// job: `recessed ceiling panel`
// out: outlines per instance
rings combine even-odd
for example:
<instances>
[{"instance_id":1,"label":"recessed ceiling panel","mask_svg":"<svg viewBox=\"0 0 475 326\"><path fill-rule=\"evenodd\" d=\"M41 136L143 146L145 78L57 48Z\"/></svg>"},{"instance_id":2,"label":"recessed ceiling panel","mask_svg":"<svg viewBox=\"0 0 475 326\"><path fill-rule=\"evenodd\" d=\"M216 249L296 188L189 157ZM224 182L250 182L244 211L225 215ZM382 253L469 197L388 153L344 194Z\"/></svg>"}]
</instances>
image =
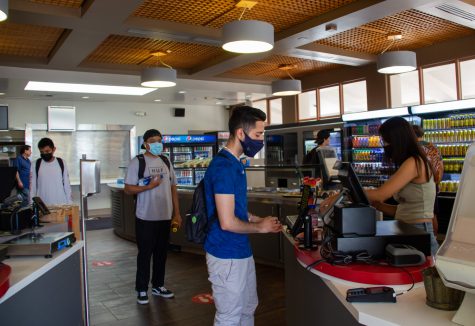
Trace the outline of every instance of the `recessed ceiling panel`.
<instances>
[{"instance_id":1,"label":"recessed ceiling panel","mask_svg":"<svg viewBox=\"0 0 475 326\"><path fill-rule=\"evenodd\" d=\"M387 38L390 34L401 34L403 38L394 42L390 49L411 50L441 42L474 34L474 30L463 26L413 9L396 14L335 35L315 42L315 44L322 44L354 51L374 54L378 54L385 50L391 43Z\"/></svg>"},{"instance_id":2,"label":"recessed ceiling panel","mask_svg":"<svg viewBox=\"0 0 475 326\"><path fill-rule=\"evenodd\" d=\"M47 58L65 30L60 28L33 25L10 23L12 22L4 22L0 24L0 55L7 55L27 57Z\"/></svg>"},{"instance_id":3,"label":"recessed ceiling panel","mask_svg":"<svg viewBox=\"0 0 475 326\"><path fill-rule=\"evenodd\" d=\"M31 2L49 5L64 7L73 8L80 8L85 0L28 0Z\"/></svg>"},{"instance_id":4,"label":"recessed ceiling panel","mask_svg":"<svg viewBox=\"0 0 475 326\"><path fill-rule=\"evenodd\" d=\"M266 80L290 78L286 71L279 69L279 66L284 65L290 65L295 67L287 71L294 77L298 77L319 71L335 68L341 65L311 60L292 57L276 55L273 55L265 59L231 70L219 76L219 77L232 78L253 78L261 80Z\"/></svg>"},{"instance_id":5,"label":"recessed ceiling panel","mask_svg":"<svg viewBox=\"0 0 475 326\"><path fill-rule=\"evenodd\" d=\"M157 40L145 38L111 35L83 62L83 66L89 63L96 63L119 64L147 66L160 66L160 63L156 57L151 56L151 53L159 51L169 53L161 58L163 62L175 68L182 69L187 69L203 63L224 52L221 48L212 46L193 44L171 41Z\"/></svg>"},{"instance_id":6,"label":"recessed ceiling panel","mask_svg":"<svg viewBox=\"0 0 475 326\"><path fill-rule=\"evenodd\" d=\"M243 11L243 8L236 8L235 6L238 1L228 0L217 0L213 1L191 0L186 1L174 0L145 0L132 15L136 17L178 22L195 25L206 26L216 28L221 28L225 23L239 19ZM357 0L326 0L322 1L308 0L258 0L258 3L251 9L245 11L241 19L250 20L261 20L272 24L277 32L298 24L316 16L320 15L356 1Z\"/></svg>"}]
</instances>

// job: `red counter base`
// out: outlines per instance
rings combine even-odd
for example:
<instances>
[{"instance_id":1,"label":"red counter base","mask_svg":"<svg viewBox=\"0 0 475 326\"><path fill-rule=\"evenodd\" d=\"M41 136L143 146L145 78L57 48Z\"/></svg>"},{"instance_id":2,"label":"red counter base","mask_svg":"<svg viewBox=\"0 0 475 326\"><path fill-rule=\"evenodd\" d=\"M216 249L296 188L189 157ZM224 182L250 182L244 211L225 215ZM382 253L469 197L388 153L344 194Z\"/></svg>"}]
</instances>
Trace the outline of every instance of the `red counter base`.
<instances>
[{"instance_id":1,"label":"red counter base","mask_svg":"<svg viewBox=\"0 0 475 326\"><path fill-rule=\"evenodd\" d=\"M332 265L326 262L320 263L314 267L312 269L333 277L352 282L358 283L378 285L399 285L412 284L414 279L415 284L424 280L421 271L432 265L432 260L429 256L425 264L420 266L399 268L390 266L372 265L364 263L352 263L348 265ZM296 257L302 264L309 265L321 258L319 250L311 251L302 250L295 246L294 249ZM408 273L412 275L411 279Z\"/></svg>"},{"instance_id":2,"label":"red counter base","mask_svg":"<svg viewBox=\"0 0 475 326\"><path fill-rule=\"evenodd\" d=\"M11 272L11 267L5 264L1 263L0 264L0 297L1 297L6 293L9 288L9 279Z\"/></svg>"}]
</instances>

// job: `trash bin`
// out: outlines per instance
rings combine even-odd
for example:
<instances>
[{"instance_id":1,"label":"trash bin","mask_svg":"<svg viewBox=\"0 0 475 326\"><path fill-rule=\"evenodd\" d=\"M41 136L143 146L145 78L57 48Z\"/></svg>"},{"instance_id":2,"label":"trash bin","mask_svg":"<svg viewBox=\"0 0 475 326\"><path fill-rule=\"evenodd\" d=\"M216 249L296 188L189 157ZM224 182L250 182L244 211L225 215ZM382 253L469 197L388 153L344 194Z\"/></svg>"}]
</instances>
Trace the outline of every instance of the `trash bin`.
<instances>
[{"instance_id":1,"label":"trash bin","mask_svg":"<svg viewBox=\"0 0 475 326\"><path fill-rule=\"evenodd\" d=\"M430 267L424 270L423 269L424 280L424 284L426 292L426 304L434 308L442 310L457 310L461 304L463 300L465 293L464 291L459 290L451 288L445 286L436 268L434 267Z\"/></svg>"}]
</instances>

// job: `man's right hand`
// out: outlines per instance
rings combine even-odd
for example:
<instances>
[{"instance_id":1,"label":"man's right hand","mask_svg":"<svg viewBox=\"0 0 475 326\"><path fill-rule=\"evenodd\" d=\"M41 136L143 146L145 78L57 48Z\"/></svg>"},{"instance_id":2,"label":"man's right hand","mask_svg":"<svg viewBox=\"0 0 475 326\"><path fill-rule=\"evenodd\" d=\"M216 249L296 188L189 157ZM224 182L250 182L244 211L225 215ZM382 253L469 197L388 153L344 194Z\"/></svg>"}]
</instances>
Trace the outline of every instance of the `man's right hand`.
<instances>
[{"instance_id":1,"label":"man's right hand","mask_svg":"<svg viewBox=\"0 0 475 326\"><path fill-rule=\"evenodd\" d=\"M259 226L259 232L262 233L277 233L281 231L282 230L282 226L277 217L269 217L271 216L263 218L258 224Z\"/></svg>"},{"instance_id":2,"label":"man's right hand","mask_svg":"<svg viewBox=\"0 0 475 326\"><path fill-rule=\"evenodd\" d=\"M18 181L18 187L19 189L23 189L24 187L23 183L20 181Z\"/></svg>"},{"instance_id":3,"label":"man's right hand","mask_svg":"<svg viewBox=\"0 0 475 326\"><path fill-rule=\"evenodd\" d=\"M156 176L151 179L149 184L147 185L148 189L152 189L159 186L161 184L161 180L160 176Z\"/></svg>"}]
</instances>

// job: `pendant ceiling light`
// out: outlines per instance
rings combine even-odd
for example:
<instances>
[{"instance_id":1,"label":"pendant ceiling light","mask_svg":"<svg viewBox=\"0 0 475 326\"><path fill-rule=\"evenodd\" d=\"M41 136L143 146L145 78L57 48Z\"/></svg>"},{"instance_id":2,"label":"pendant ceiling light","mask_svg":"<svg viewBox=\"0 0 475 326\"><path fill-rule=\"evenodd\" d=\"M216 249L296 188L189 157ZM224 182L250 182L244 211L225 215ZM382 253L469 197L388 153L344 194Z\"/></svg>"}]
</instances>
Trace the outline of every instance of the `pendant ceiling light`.
<instances>
[{"instance_id":1,"label":"pendant ceiling light","mask_svg":"<svg viewBox=\"0 0 475 326\"><path fill-rule=\"evenodd\" d=\"M7 19L8 17L8 0L0 0L0 21L3 21Z\"/></svg>"},{"instance_id":2,"label":"pendant ceiling light","mask_svg":"<svg viewBox=\"0 0 475 326\"><path fill-rule=\"evenodd\" d=\"M242 17L246 9L250 9L258 2L252 1L241 1L235 5L240 8L244 8L239 20L230 22L223 26L223 43L222 48L227 51L239 53L257 53L269 51L274 47L274 29L272 25L266 22L254 20L241 20Z\"/></svg>"},{"instance_id":3,"label":"pendant ceiling light","mask_svg":"<svg viewBox=\"0 0 475 326\"><path fill-rule=\"evenodd\" d=\"M392 35L388 36L388 40L392 41L390 45L378 56L377 61L377 69L379 73L388 74L395 74L413 71L413 70L417 69L416 53L411 51L394 51L386 52L393 44L397 40L402 39L402 35L398 34L399 35Z\"/></svg>"},{"instance_id":4,"label":"pendant ceiling light","mask_svg":"<svg viewBox=\"0 0 475 326\"><path fill-rule=\"evenodd\" d=\"M296 67L293 65L287 65L283 64L285 65L280 65L278 69L285 71L291 79L285 79L273 81L271 86L272 90L272 95L277 96L287 96L300 94L302 92L301 81L295 79L290 75L289 70Z\"/></svg>"},{"instance_id":5,"label":"pendant ceiling light","mask_svg":"<svg viewBox=\"0 0 475 326\"><path fill-rule=\"evenodd\" d=\"M157 60L166 67L150 67L144 68L141 72L141 85L145 87L152 87L157 88L172 87L176 85L177 79L177 74L176 70L162 61L161 57L166 55L168 53L162 52L154 52L150 55L157 57Z\"/></svg>"}]
</instances>

